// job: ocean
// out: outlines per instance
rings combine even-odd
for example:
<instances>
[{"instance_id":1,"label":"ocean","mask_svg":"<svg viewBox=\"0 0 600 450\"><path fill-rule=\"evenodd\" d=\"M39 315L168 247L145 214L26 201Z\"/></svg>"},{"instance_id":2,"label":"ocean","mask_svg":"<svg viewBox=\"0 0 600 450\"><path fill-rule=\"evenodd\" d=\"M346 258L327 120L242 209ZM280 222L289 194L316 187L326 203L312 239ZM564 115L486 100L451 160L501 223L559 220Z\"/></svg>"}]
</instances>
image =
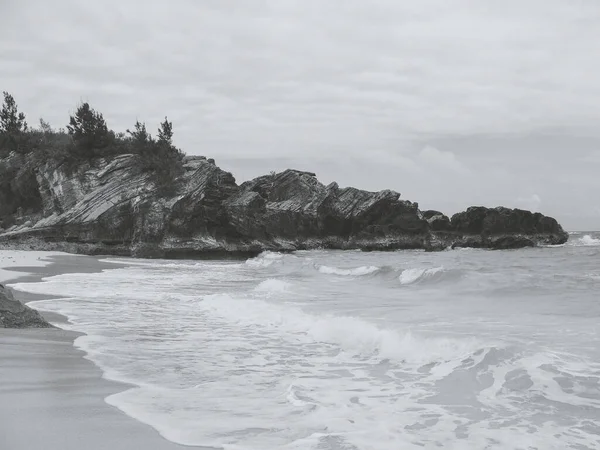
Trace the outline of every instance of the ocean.
<instances>
[{"instance_id":1,"label":"ocean","mask_svg":"<svg viewBox=\"0 0 600 450\"><path fill-rule=\"evenodd\" d=\"M600 449L600 233L573 233L564 246L504 251L466 249L431 252L302 251L291 254L265 253L246 261L153 260L105 258L128 266L93 274L67 274L47 278L41 283L15 283L16 289L62 297L31 304L39 309L61 313L69 318L68 328L85 333L74 342L102 369L105 377L132 385L105 400L128 415L155 428L167 439L180 444L232 449L358 449L362 450L435 449Z\"/></svg>"}]
</instances>

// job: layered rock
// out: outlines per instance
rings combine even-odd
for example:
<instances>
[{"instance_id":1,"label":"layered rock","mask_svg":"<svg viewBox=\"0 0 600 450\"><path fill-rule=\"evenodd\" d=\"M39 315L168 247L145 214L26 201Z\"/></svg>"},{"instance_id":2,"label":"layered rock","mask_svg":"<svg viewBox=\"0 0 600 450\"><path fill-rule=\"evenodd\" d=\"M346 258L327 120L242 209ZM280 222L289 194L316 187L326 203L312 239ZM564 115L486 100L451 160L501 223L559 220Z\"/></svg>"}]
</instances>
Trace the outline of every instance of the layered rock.
<instances>
[{"instance_id":1,"label":"layered rock","mask_svg":"<svg viewBox=\"0 0 600 450\"><path fill-rule=\"evenodd\" d=\"M32 309L15 299L10 289L0 284L0 328L47 328L52 327L36 310Z\"/></svg>"},{"instance_id":2,"label":"layered rock","mask_svg":"<svg viewBox=\"0 0 600 450\"><path fill-rule=\"evenodd\" d=\"M568 237L554 219L520 210L473 208L449 218L437 211L419 211L418 204L400 198L400 194L389 190L370 192L352 188L341 188L335 183L326 186L319 182L314 173L292 170L260 177L237 186L233 176L203 157L185 157L184 172L166 193L155 185L151 175L140 171L134 155L122 155L109 160L101 159L70 169L52 166L28 167L25 160L19 173L28 173L33 187L27 196L34 199L25 208L4 212L4 222L15 223L0 233L0 244L11 247L28 245L32 248L59 249L72 252L114 254L153 257L191 256L213 254L255 253L264 250L287 251L316 248L383 250L416 248L435 249L457 246L504 248L565 242ZM11 185L5 183L5 197L14 197Z\"/></svg>"}]
</instances>

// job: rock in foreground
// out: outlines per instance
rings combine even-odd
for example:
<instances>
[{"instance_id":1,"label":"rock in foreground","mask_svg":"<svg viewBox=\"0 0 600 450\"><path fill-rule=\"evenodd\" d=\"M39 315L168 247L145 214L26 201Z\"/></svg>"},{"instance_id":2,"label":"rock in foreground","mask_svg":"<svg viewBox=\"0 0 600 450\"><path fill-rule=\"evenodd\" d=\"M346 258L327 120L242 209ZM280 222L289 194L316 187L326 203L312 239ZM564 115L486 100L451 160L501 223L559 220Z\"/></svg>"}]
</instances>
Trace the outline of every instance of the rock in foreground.
<instances>
[{"instance_id":1,"label":"rock in foreground","mask_svg":"<svg viewBox=\"0 0 600 450\"><path fill-rule=\"evenodd\" d=\"M0 284L0 328L51 328L52 326L35 310L23 304L15 299L10 289Z\"/></svg>"}]
</instances>

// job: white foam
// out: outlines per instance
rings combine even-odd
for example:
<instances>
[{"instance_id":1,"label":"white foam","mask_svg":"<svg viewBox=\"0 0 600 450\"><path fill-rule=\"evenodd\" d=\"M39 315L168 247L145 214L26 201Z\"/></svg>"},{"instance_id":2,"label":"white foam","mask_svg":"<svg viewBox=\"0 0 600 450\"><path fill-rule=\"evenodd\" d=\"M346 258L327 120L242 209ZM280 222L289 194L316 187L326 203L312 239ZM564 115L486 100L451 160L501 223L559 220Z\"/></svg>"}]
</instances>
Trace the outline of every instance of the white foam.
<instances>
[{"instance_id":1,"label":"white foam","mask_svg":"<svg viewBox=\"0 0 600 450\"><path fill-rule=\"evenodd\" d=\"M600 239L597 239L592 237L588 234L587 234L580 239L578 240L584 245L600 245Z\"/></svg>"},{"instance_id":2,"label":"white foam","mask_svg":"<svg viewBox=\"0 0 600 450\"><path fill-rule=\"evenodd\" d=\"M277 332L291 341L301 340L307 343L323 343L336 345L351 355L359 355L384 359L393 359L399 361L420 364L439 362L461 357L478 348L481 344L472 339L465 340L416 338L410 331L383 329L358 317L323 315L317 316L306 313L299 308L289 305L274 304L263 300L243 298L236 299L226 294L215 294L207 296L199 303L200 307L236 325L252 327L268 328Z\"/></svg>"},{"instance_id":3,"label":"white foam","mask_svg":"<svg viewBox=\"0 0 600 450\"><path fill-rule=\"evenodd\" d=\"M400 283L404 285L411 284L423 279L434 275L445 270L443 267L436 267L434 268L417 268L407 269L403 270L399 277Z\"/></svg>"},{"instance_id":4,"label":"white foam","mask_svg":"<svg viewBox=\"0 0 600 450\"><path fill-rule=\"evenodd\" d=\"M318 271L323 274L331 274L341 276L361 276L373 273L379 270L379 268L375 266L363 266L351 269L347 269L327 266L326 265L322 265L318 267Z\"/></svg>"},{"instance_id":5,"label":"white foam","mask_svg":"<svg viewBox=\"0 0 600 450\"><path fill-rule=\"evenodd\" d=\"M289 290L291 284L285 281L277 279L267 279L259 284L255 289L255 291L260 292L285 292Z\"/></svg>"},{"instance_id":6,"label":"white foam","mask_svg":"<svg viewBox=\"0 0 600 450\"><path fill-rule=\"evenodd\" d=\"M600 239L596 238L594 238L590 235L584 235L576 241L575 245L588 246L600 246Z\"/></svg>"},{"instance_id":7,"label":"white foam","mask_svg":"<svg viewBox=\"0 0 600 450\"><path fill-rule=\"evenodd\" d=\"M257 256L258 257L248 259L245 263L247 266L260 268L263 267L267 267L271 266L274 262L279 261L283 259L284 255L279 253L275 252L266 251Z\"/></svg>"}]
</instances>

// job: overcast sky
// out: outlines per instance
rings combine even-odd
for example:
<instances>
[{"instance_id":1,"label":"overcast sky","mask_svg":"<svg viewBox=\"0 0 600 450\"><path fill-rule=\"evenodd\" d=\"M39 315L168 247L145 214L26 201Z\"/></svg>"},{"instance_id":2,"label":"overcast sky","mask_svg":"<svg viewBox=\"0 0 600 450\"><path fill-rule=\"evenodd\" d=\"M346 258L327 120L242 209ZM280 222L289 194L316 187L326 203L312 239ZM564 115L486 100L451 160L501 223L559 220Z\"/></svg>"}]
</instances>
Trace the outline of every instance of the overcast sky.
<instances>
[{"instance_id":1,"label":"overcast sky","mask_svg":"<svg viewBox=\"0 0 600 450\"><path fill-rule=\"evenodd\" d=\"M153 129L166 114L174 124L176 144L189 154L207 155L242 181L261 174L290 167L314 171L325 184L333 180L368 190L393 189L426 209L438 209L450 214L471 205L524 207L554 216L569 229L600 229L600 1L596 0L295 0L105 0L92 2L77 0L0 0L0 89L11 92L32 124L42 117L56 127L64 127L78 102L87 101L104 115L110 127L122 132L138 119Z\"/></svg>"}]
</instances>

